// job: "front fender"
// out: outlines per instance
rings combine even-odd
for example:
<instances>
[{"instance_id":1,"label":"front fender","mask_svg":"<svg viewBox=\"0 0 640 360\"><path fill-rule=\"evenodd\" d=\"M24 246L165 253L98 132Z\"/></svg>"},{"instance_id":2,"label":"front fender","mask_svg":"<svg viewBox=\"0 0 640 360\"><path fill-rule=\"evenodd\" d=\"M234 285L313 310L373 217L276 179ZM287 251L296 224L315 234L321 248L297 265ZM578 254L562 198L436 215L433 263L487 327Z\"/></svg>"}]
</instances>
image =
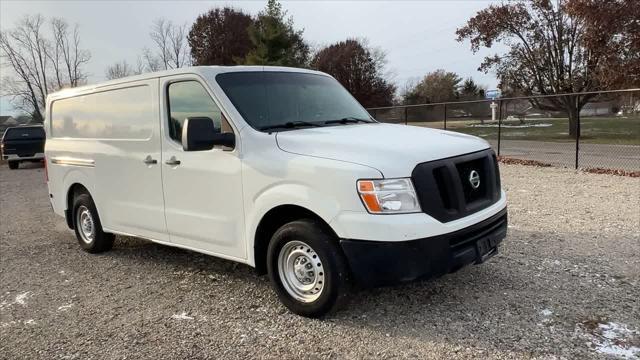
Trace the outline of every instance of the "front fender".
<instances>
[{"instance_id":1,"label":"front fender","mask_svg":"<svg viewBox=\"0 0 640 360\"><path fill-rule=\"evenodd\" d=\"M252 200L252 208L246 212L253 215L247 218L247 246L248 258L251 266L255 265L254 255L254 247L255 237L258 226L263 218L270 210L283 205L295 205L306 209L314 213L328 224L340 213L341 209L339 200L329 194L323 193L307 185L296 183L279 183L266 189L255 196Z\"/></svg>"}]
</instances>

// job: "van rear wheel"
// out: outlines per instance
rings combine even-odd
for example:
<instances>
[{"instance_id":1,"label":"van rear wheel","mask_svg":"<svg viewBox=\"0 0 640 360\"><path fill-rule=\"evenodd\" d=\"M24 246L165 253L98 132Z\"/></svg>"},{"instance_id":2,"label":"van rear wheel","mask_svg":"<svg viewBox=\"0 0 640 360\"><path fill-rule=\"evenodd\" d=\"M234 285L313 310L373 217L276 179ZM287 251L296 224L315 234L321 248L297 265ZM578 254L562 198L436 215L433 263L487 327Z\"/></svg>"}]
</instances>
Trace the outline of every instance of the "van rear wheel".
<instances>
[{"instance_id":1,"label":"van rear wheel","mask_svg":"<svg viewBox=\"0 0 640 360\"><path fill-rule=\"evenodd\" d=\"M326 232L321 225L312 220L298 220L286 224L276 231L271 240L267 254L267 268L270 279L277 294L282 303L291 311L299 315L310 317L320 317L338 309L345 301L348 295L350 286L350 277L346 260L334 237Z\"/></svg>"},{"instance_id":2,"label":"van rear wheel","mask_svg":"<svg viewBox=\"0 0 640 360\"><path fill-rule=\"evenodd\" d=\"M110 250L112 248L115 236L109 233L105 233L102 228L95 205L91 197L87 193L78 195L74 200L73 207L73 218L75 234L82 249L90 253L98 253Z\"/></svg>"}]
</instances>

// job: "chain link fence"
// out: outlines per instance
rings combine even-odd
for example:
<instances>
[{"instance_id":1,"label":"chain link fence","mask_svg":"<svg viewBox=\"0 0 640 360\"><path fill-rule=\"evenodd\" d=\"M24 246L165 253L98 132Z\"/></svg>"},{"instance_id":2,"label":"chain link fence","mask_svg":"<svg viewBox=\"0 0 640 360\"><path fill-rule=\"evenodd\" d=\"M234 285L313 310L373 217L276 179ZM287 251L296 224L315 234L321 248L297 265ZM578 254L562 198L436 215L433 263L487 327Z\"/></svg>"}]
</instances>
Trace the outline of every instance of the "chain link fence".
<instances>
[{"instance_id":1,"label":"chain link fence","mask_svg":"<svg viewBox=\"0 0 640 360\"><path fill-rule=\"evenodd\" d=\"M478 100L373 108L367 109L374 118L382 122L426 127L460 132L481 137L490 142L499 156L557 166L596 170L601 169L640 172L640 89L629 90L574 93L567 94L504 98L493 100Z\"/></svg>"}]
</instances>

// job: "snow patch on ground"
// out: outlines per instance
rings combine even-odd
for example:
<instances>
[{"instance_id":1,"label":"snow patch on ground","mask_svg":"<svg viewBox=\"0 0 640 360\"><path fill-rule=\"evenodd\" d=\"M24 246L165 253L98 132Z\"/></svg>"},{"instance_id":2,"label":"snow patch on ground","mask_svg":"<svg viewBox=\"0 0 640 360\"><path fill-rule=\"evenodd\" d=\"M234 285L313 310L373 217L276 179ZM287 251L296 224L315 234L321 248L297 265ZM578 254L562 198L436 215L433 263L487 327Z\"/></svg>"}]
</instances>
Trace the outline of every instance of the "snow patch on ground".
<instances>
[{"instance_id":1,"label":"snow patch on ground","mask_svg":"<svg viewBox=\"0 0 640 360\"><path fill-rule=\"evenodd\" d=\"M17 304L24 306L26 306L26 300L33 295L31 291L27 291L27 292L22 293L15 296L14 300L10 302L5 301L4 299L0 304L0 309L11 306Z\"/></svg>"},{"instance_id":2,"label":"snow patch on ground","mask_svg":"<svg viewBox=\"0 0 640 360\"><path fill-rule=\"evenodd\" d=\"M503 128L533 128L540 127L542 128L549 127L553 126L553 124L547 123L536 123L534 124L521 124L515 125L505 124L501 124L502 129ZM496 128L500 125L496 124L473 124L468 126L470 127L487 128Z\"/></svg>"},{"instance_id":3,"label":"snow patch on ground","mask_svg":"<svg viewBox=\"0 0 640 360\"><path fill-rule=\"evenodd\" d=\"M36 323L34 319L27 319L29 320L21 321L15 321L15 320L7 322L1 322L0 325L1 328L9 327L15 325L21 324L21 323L25 325L36 325Z\"/></svg>"},{"instance_id":4,"label":"snow patch on ground","mask_svg":"<svg viewBox=\"0 0 640 360\"><path fill-rule=\"evenodd\" d=\"M58 311L65 311L71 308L72 306L73 308L73 304L71 302L70 304L66 304L58 307Z\"/></svg>"},{"instance_id":5,"label":"snow patch on ground","mask_svg":"<svg viewBox=\"0 0 640 360\"><path fill-rule=\"evenodd\" d=\"M184 312L180 314L175 314L171 316L172 319L181 320L193 320L194 318L190 316L188 316L186 312Z\"/></svg>"},{"instance_id":6,"label":"snow patch on ground","mask_svg":"<svg viewBox=\"0 0 640 360\"><path fill-rule=\"evenodd\" d=\"M540 311L540 314L545 317L549 317L549 316L553 315L553 312L549 309L544 309Z\"/></svg>"},{"instance_id":7,"label":"snow patch on ground","mask_svg":"<svg viewBox=\"0 0 640 360\"><path fill-rule=\"evenodd\" d=\"M29 291L26 292L21 294L20 294L15 297L15 301L14 303L22 305L26 305L26 300L29 296L30 297L31 292Z\"/></svg>"},{"instance_id":8,"label":"snow patch on ground","mask_svg":"<svg viewBox=\"0 0 640 360\"><path fill-rule=\"evenodd\" d=\"M553 315L554 315L553 311L551 309L545 308L541 310L540 309L539 313L542 318L540 322L536 325L541 326L548 326L553 327L554 319Z\"/></svg>"},{"instance_id":9,"label":"snow patch on ground","mask_svg":"<svg viewBox=\"0 0 640 360\"><path fill-rule=\"evenodd\" d=\"M578 331L581 335L588 340L587 345L599 353L622 359L640 359L640 331L634 329L630 329L627 325L613 322L597 323L597 326L591 323L580 324Z\"/></svg>"}]
</instances>

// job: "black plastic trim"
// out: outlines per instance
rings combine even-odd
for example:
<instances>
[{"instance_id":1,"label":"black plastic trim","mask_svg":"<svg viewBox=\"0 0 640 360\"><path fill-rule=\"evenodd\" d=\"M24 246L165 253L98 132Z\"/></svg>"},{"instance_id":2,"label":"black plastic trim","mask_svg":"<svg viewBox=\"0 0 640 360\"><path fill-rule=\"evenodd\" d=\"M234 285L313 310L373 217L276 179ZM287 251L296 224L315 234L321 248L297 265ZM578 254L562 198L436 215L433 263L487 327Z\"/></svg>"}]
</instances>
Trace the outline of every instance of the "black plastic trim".
<instances>
[{"instance_id":1,"label":"black plastic trim","mask_svg":"<svg viewBox=\"0 0 640 360\"><path fill-rule=\"evenodd\" d=\"M450 233L432 237L399 242L341 239L340 244L347 258L354 278L358 284L364 287L371 287L388 285L420 279L436 277L452 272L472 263L480 264L496 253L498 246L506 236L507 230L507 211L506 206L503 210L487 219L463 229Z\"/></svg>"},{"instance_id":2,"label":"black plastic trim","mask_svg":"<svg viewBox=\"0 0 640 360\"><path fill-rule=\"evenodd\" d=\"M496 156L492 149L486 149L480 151L458 156L422 163L417 165L412 172L411 178L419 200L422 211L441 222L447 222L459 219L486 208L497 202L500 197L500 182ZM469 190L465 183L466 179L461 178L461 172L465 172L471 162L478 163L473 168L479 171L481 178L481 188L477 191L482 191L482 194L475 194L472 198L468 196Z\"/></svg>"},{"instance_id":3,"label":"black plastic trim","mask_svg":"<svg viewBox=\"0 0 640 360\"><path fill-rule=\"evenodd\" d=\"M72 216L72 210L70 209L68 209L64 211L65 215L65 218L68 228L73 230L74 228L74 226Z\"/></svg>"}]
</instances>

